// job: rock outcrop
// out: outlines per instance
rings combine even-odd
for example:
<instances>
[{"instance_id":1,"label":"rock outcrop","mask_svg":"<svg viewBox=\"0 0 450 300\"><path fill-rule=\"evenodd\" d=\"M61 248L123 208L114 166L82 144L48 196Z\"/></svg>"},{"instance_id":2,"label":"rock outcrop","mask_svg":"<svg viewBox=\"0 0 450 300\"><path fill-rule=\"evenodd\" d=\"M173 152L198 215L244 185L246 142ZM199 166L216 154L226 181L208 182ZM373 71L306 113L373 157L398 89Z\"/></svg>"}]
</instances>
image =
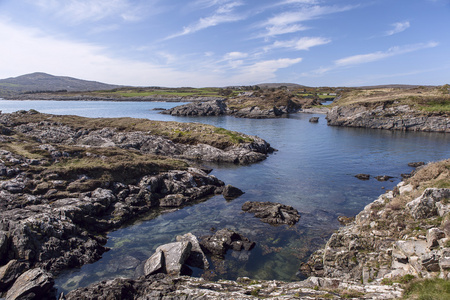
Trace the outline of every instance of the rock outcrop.
<instances>
[{"instance_id":1,"label":"rock outcrop","mask_svg":"<svg viewBox=\"0 0 450 300\"><path fill-rule=\"evenodd\" d=\"M450 132L450 118L448 114L444 113L429 113L415 110L406 105L387 107L382 104L375 107L359 105L335 106L329 111L326 118L329 126L335 126L358 127L366 128L383 129L409 131L419 131Z\"/></svg>"},{"instance_id":2,"label":"rock outcrop","mask_svg":"<svg viewBox=\"0 0 450 300\"><path fill-rule=\"evenodd\" d=\"M223 258L227 251L231 249L234 251L240 251L242 250L249 251L255 247L255 243L250 241L249 239L229 229L221 229L211 236L206 236L201 238L200 244L205 250L213 255L218 257Z\"/></svg>"},{"instance_id":3,"label":"rock outcrop","mask_svg":"<svg viewBox=\"0 0 450 300\"><path fill-rule=\"evenodd\" d=\"M200 102L194 102L168 109L161 112L163 114L169 114L175 116L218 116L227 114L227 107L223 99L221 100L216 100Z\"/></svg>"},{"instance_id":4,"label":"rock outcrop","mask_svg":"<svg viewBox=\"0 0 450 300\"><path fill-rule=\"evenodd\" d=\"M297 210L290 206L284 205L279 203L265 202L256 202L246 201L242 206L242 210L250 213L254 213L256 217L261 219L261 221L272 225L277 225L286 224L291 226L297 223L300 219L300 215Z\"/></svg>"}]
</instances>

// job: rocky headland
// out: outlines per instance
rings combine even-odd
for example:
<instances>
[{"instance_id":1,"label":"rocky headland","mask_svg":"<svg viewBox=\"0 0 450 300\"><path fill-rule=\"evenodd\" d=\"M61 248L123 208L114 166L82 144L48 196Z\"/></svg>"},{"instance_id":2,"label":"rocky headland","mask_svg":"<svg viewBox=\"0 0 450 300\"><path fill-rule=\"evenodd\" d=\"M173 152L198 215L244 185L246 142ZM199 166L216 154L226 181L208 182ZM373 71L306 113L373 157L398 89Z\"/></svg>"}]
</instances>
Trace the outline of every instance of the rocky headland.
<instances>
[{"instance_id":1,"label":"rocky headland","mask_svg":"<svg viewBox=\"0 0 450 300\"><path fill-rule=\"evenodd\" d=\"M421 87L409 89L387 89L357 90L346 93L332 104L326 118L329 126L339 126L394 130L411 131L417 131L450 132L450 118L449 114L450 94L446 86L442 87Z\"/></svg>"},{"instance_id":2,"label":"rocky headland","mask_svg":"<svg viewBox=\"0 0 450 300\"><path fill-rule=\"evenodd\" d=\"M91 119L72 116L61 116L42 114L32 110L0 115L0 266L0 293L8 299L54 299L53 277L61 271L97 261L106 250L106 232L132 222L143 216L155 215L206 199L212 195L221 194L225 189L224 183L208 173L210 170L195 166L197 162L208 161L248 164L262 160L273 150L268 143L255 136L249 136L208 125L168 122L158 122L128 118L112 119ZM236 195L236 190L228 186L228 194L231 189Z\"/></svg>"}]
</instances>

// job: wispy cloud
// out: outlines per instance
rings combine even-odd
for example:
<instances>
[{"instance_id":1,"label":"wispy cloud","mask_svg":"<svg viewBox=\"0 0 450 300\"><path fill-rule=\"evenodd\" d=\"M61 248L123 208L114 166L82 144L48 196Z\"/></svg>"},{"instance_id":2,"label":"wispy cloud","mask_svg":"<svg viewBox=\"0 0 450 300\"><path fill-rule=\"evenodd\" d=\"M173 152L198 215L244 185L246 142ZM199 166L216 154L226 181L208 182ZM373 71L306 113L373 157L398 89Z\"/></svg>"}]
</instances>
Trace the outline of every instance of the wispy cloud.
<instances>
[{"instance_id":1,"label":"wispy cloud","mask_svg":"<svg viewBox=\"0 0 450 300\"><path fill-rule=\"evenodd\" d=\"M194 33L201 30L224 23L234 22L239 21L245 18L245 16L241 14L235 13L235 8L244 4L240 1L216 0L211 3L210 6L219 5L212 15L200 19L194 23L184 27L182 31L166 37L166 40Z\"/></svg>"},{"instance_id":2,"label":"wispy cloud","mask_svg":"<svg viewBox=\"0 0 450 300\"><path fill-rule=\"evenodd\" d=\"M388 36L390 36L404 31L410 27L410 22L408 21L404 21L406 22L397 22L391 25L394 28L392 29L387 31L386 34Z\"/></svg>"},{"instance_id":3,"label":"wispy cloud","mask_svg":"<svg viewBox=\"0 0 450 300\"><path fill-rule=\"evenodd\" d=\"M270 18L259 26L265 28L266 32L258 36L260 37L269 37L288 33L292 33L309 29L309 28L299 23L319 18L326 15L351 10L357 6L325 6L315 5L318 1L298 0L292 0L288 1L283 1L277 5L301 4L299 9L296 7L287 11L278 14Z\"/></svg>"},{"instance_id":4,"label":"wispy cloud","mask_svg":"<svg viewBox=\"0 0 450 300\"><path fill-rule=\"evenodd\" d=\"M118 17L126 21L136 21L140 20L140 15L141 11L136 3L131 2L128 0L67 0L63 1L51 0L38 0L34 1L28 1L32 4L37 6L46 11L55 13L55 16L62 17L69 22L77 24L78 23L89 21L98 21L110 17Z\"/></svg>"},{"instance_id":5,"label":"wispy cloud","mask_svg":"<svg viewBox=\"0 0 450 300\"><path fill-rule=\"evenodd\" d=\"M304 76L315 76L322 75L336 69L344 67L350 67L358 65L377 61L391 57L400 55L421 50L436 47L440 44L436 42L429 42L427 43L422 43L402 46L398 46L392 47L385 51L379 51L365 54L361 54L345 57L334 61L334 65L327 67L321 67L311 72L301 74Z\"/></svg>"},{"instance_id":6,"label":"wispy cloud","mask_svg":"<svg viewBox=\"0 0 450 300\"><path fill-rule=\"evenodd\" d=\"M271 49L278 48L289 48L293 50L308 50L313 47L330 43L331 41L332 40L320 37L303 37L301 38L288 40L286 41L276 41L271 45L268 46L264 48L267 51Z\"/></svg>"},{"instance_id":7,"label":"wispy cloud","mask_svg":"<svg viewBox=\"0 0 450 300\"><path fill-rule=\"evenodd\" d=\"M438 46L438 42L431 42L427 43L423 43L411 45L390 47L387 51L381 51L365 54L356 55L343 58L335 61L335 66L346 66L355 65L377 61L386 58L420 50L428 48L432 48Z\"/></svg>"},{"instance_id":8,"label":"wispy cloud","mask_svg":"<svg viewBox=\"0 0 450 300\"><path fill-rule=\"evenodd\" d=\"M229 60L240 59L248 57L248 53L238 52L230 52L226 54L225 54L224 58L225 60Z\"/></svg>"}]
</instances>

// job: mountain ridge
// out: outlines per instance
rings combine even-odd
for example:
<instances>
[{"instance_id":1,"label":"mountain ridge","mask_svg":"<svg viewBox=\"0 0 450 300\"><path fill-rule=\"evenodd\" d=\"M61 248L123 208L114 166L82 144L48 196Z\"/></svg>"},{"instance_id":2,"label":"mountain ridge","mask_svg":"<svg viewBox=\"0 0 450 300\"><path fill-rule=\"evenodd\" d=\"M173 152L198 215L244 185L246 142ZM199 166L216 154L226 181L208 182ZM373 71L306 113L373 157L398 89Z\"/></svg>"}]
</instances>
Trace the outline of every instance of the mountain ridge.
<instances>
[{"instance_id":1,"label":"mountain ridge","mask_svg":"<svg viewBox=\"0 0 450 300\"><path fill-rule=\"evenodd\" d=\"M84 80L66 76L57 76L41 72L35 72L28 74L4 79L0 79L0 96L8 96L16 94L49 91L85 91L108 90L120 87L120 85L113 85L94 81Z\"/></svg>"}]
</instances>

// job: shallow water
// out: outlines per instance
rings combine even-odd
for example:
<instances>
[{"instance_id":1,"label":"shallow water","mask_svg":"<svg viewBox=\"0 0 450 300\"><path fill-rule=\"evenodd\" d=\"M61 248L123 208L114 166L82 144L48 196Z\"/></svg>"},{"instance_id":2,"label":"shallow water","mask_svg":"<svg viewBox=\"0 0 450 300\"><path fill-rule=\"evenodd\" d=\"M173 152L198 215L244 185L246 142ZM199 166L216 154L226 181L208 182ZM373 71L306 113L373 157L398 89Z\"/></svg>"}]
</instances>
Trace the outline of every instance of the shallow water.
<instances>
[{"instance_id":1,"label":"shallow water","mask_svg":"<svg viewBox=\"0 0 450 300\"><path fill-rule=\"evenodd\" d=\"M243 276L259 279L296 280L296 273L301 261L305 261L310 253L323 245L332 233L339 225L335 218L339 215L353 216L387 189L391 189L401 180L400 173L409 173L412 169L406 164L415 161L435 161L450 157L450 135L439 133L421 133L333 127L327 126L323 115L296 114L288 118L263 120L241 119L230 117L189 118L161 115L151 109L156 107L169 108L180 103L130 102L93 102L73 101L63 102L41 101L0 101L0 110L7 112L32 108L42 112L58 114L72 114L90 117L120 117L125 116L169 121L192 122L201 122L262 137L278 150L262 162L247 166L205 164L215 169L212 173L227 184L231 184L245 191L244 195L232 201L227 201L221 196L215 196L204 202L136 224L127 228L110 233L107 245L110 249L99 262L62 274L56 281L59 290L65 291L109 278L139 275L139 267L160 245L174 241L176 236L190 232L198 236L211 234L210 229L232 228L256 242L257 246L249 252L229 252L224 261L212 261L214 269L202 274L201 270L194 270L194 275L214 279L222 278L233 279ZM275 227L261 222L250 214L241 212L241 206L246 201L271 201L290 205L299 210L302 216L299 223L293 227L281 226ZM367 181L358 180L353 176L359 173L395 176L391 181L379 182L372 178ZM309 123L309 117L320 116L319 123Z\"/></svg>"}]
</instances>

